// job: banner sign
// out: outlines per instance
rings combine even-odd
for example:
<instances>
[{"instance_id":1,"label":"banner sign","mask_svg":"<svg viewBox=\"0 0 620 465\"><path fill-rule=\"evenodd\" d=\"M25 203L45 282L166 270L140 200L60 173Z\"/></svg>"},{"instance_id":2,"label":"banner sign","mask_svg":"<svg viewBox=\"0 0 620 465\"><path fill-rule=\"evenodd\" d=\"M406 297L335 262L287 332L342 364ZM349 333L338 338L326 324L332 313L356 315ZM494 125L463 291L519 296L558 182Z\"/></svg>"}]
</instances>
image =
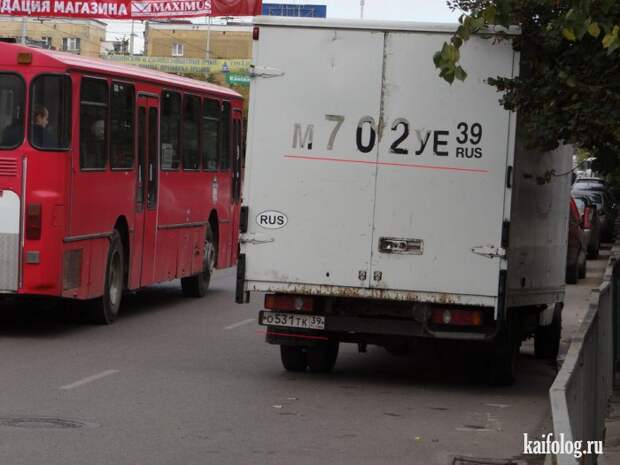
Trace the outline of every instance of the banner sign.
<instances>
[{"instance_id":1,"label":"banner sign","mask_svg":"<svg viewBox=\"0 0 620 465\"><path fill-rule=\"evenodd\" d=\"M119 63L133 65L173 73L190 73L221 74L232 73L239 75L246 75L251 64L251 60L247 59L230 60L218 59L207 60L201 59L139 56L117 55L112 55L104 59Z\"/></svg>"},{"instance_id":2,"label":"banner sign","mask_svg":"<svg viewBox=\"0 0 620 465\"><path fill-rule=\"evenodd\" d=\"M135 19L140 20L189 17L196 16L253 16L260 15L262 0L95 0L91 1L85 0L0 0L0 15L23 16L35 16L77 18L118 19Z\"/></svg>"}]
</instances>

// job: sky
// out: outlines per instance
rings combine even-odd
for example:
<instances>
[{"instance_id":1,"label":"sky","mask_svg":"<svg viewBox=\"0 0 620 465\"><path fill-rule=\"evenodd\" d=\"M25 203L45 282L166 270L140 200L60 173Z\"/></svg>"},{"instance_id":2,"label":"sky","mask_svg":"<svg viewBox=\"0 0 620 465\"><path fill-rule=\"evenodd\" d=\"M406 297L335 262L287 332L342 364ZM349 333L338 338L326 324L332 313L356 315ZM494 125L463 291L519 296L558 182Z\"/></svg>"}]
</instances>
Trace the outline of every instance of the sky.
<instances>
[{"instance_id":1,"label":"sky","mask_svg":"<svg viewBox=\"0 0 620 465\"><path fill-rule=\"evenodd\" d=\"M456 22L460 14L451 11L447 6L445 0L365 0L364 19L436 22ZM360 0L308 0L304 1L294 0L264 0L264 3L320 4L327 5L327 18L347 18L360 19ZM107 40L118 40L129 36L131 28L131 21L108 21ZM136 35L135 40L135 52L140 53L143 48L143 37L144 25L137 20L134 25ZM205 18L200 18L193 21L204 23Z\"/></svg>"}]
</instances>

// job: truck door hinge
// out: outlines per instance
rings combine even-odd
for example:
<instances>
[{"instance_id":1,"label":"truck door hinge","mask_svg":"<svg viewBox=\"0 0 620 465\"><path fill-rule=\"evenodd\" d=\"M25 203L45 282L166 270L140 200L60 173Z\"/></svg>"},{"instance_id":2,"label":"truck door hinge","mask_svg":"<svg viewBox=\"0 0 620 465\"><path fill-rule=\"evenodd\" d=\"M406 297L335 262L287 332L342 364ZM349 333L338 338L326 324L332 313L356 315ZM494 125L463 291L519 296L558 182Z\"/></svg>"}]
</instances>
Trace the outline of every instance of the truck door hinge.
<instances>
[{"instance_id":1,"label":"truck door hinge","mask_svg":"<svg viewBox=\"0 0 620 465\"><path fill-rule=\"evenodd\" d=\"M242 206L240 210L240 233L245 234L243 233L247 233L248 229L249 210L248 206Z\"/></svg>"},{"instance_id":2,"label":"truck door hinge","mask_svg":"<svg viewBox=\"0 0 620 465\"><path fill-rule=\"evenodd\" d=\"M284 72L276 68L274 68L263 66L250 65L248 73L251 78L261 77L266 78L271 78L284 76L285 74Z\"/></svg>"},{"instance_id":3,"label":"truck door hinge","mask_svg":"<svg viewBox=\"0 0 620 465\"><path fill-rule=\"evenodd\" d=\"M471 249L473 253L492 259L497 257L502 258L506 258L506 251L504 248L488 245L490 246L482 246L474 247Z\"/></svg>"},{"instance_id":4,"label":"truck door hinge","mask_svg":"<svg viewBox=\"0 0 620 465\"><path fill-rule=\"evenodd\" d=\"M265 244L275 242L275 238L268 238L259 234L249 233L251 234L242 234L239 242L242 244Z\"/></svg>"}]
</instances>

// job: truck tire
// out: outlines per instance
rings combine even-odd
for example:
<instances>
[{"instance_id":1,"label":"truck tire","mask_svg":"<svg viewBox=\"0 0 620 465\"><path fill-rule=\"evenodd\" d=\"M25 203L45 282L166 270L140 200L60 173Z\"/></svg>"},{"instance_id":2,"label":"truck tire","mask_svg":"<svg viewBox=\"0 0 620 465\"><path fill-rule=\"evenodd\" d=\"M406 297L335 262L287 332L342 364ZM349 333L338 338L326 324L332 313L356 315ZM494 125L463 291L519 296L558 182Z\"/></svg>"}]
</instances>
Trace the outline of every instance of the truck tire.
<instances>
[{"instance_id":1,"label":"truck tire","mask_svg":"<svg viewBox=\"0 0 620 465\"><path fill-rule=\"evenodd\" d=\"M328 342L326 343L308 348L308 356L307 358L310 371L317 373L329 373L334 369L338 354L339 348L339 342Z\"/></svg>"},{"instance_id":2,"label":"truck tire","mask_svg":"<svg viewBox=\"0 0 620 465\"><path fill-rule=\"evenodd\" d=\"M107 325L112 324L117 318L121 302L124 289L124 257L123 246L120 235L115 229L110 239L105 275L104 291L103 296L91 302L89 308L89 313L91 321L96 324Z\"/></svg>"},{"instance_id":3,"label":"truck tire","mask_svg":"<svg viewBox=\"0 0 620 465\"><path fill-rule=\"evenodd\" d=\"M577 284L579 275L579 268L577 263L576 263L572 265L567 265L566 272L566 279L565 279L567 284Z\"/></svg>"},{"instance_id":4,"label":"truck tire","mask_svg":"<svg viewBox=\"0 0 620 465\"><path fill-rule=\"evenodd\" d=\"M489 373L491 384L498 386L509 386L515 383L516 378L518 363L520 344L513 341L498 341L494 348L494 352L491 357L490 364L491 372Z\"/></svg>"},{"instance_id":5,"label":"truck tire","mask_svg":"<svg viewBox=\"0 0 620 465\"><path fill-rule=\"evenodd\" d=\"M535 345L535 356L538 358L555 360L558 354L561 338L562 322L561 309L561 305L556 305L554 312L552 323L547 326L538 326L536 330L534 339Z\"/></svg>"},{"instance_id":6,"label":"truck tire","mask_svg":"<svg viewBox=\"0 0 620 465\"><path fill-rule=\"evenodd\" d=\"M205 296L209 287L210 281L215 265L215 260L217 252L217 246L211 226L208 223L206 233L204 247L203 271L199 274L181 279L181 284L184 297L201 298Z\"/></svg>"},{"instance_id":7,"label":"truck tire","mask_svg":"<svg viewBox=\"0 0 620 465\"><path fill-rule=\"evenodd\" d=\"M583 252L580 255L581 259L579 267L579 279L585 279L586 277L587 270L587 266L586 262L587 260L585 252L581 251Z\"/></svg>"},{"instance_id":8,"label":"truck tire","mask_svg":"<svg viewBox=\"0 0 620 465\"><path fill-rule=\"evenodd\" d=\"M294 372L305 372L308 364L308 354L305 347L296 346L280 345L280 351L282 364L287 371Z\"/></svg>"}]
</instances>

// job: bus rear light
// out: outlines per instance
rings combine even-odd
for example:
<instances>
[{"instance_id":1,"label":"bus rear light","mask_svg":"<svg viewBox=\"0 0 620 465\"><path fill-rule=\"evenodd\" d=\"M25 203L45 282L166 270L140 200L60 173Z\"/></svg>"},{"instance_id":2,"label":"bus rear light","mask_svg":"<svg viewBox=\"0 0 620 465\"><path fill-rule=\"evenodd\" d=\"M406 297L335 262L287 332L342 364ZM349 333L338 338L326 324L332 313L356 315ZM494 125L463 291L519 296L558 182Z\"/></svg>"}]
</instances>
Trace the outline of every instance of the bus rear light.
<instances>
[{"instance_id":1,"label":"bus rear light","mask_svg":"<svg viewBox=\"0 0 620 465\"><path fill-rule=\"evenodd\" d=\"M282 310L295 311L312 312L314 308L314 301L313 297L289 295L267 294L265 297L265 308L272 310Z\"/></svg>"},{"instance_id":2,"label":"bus rear light","mask_svg":"<svg viewBox=\"0 0 620 465\"><path fill-rule=\"evenodd\" d=\"M26 238L29 240L38 240L41 238L42 222L42 208L41 204L36 204L28 204L26 211Z\"/></svg>"},{"instance_id":3,"label":"bus rear light","mask_svg":"<svg viewBox=\"0 0 620 465\"><path fill-rule=\"evenodd\" d=\"M32 53L24 52L22 52L17 54L17 64L31 64L32 62Z\"/></svg>"},{"instance_id":4,"label":"bus rear light","mask_svg":"<svg viewBox=\"0 0 620 465\"><path fill-rule=\"evenodd\" d=\"M439 309L433 309L431 317L431 323L438 325L469 326L482 326L483 319L482 316L482 311L478 310L445 309L437 308Z\"/></svg>"},{"instance_id":5,"label":"bus rear light","mask_svg":"<svg viewBox=\"0 0 620 465\"><path fill-rule=\"evenodd\" d=\"M260 36L260 28L257 26L256 25L253 29L253 39L254 41L258 41Z\"/></svg>"}]
</instances>

